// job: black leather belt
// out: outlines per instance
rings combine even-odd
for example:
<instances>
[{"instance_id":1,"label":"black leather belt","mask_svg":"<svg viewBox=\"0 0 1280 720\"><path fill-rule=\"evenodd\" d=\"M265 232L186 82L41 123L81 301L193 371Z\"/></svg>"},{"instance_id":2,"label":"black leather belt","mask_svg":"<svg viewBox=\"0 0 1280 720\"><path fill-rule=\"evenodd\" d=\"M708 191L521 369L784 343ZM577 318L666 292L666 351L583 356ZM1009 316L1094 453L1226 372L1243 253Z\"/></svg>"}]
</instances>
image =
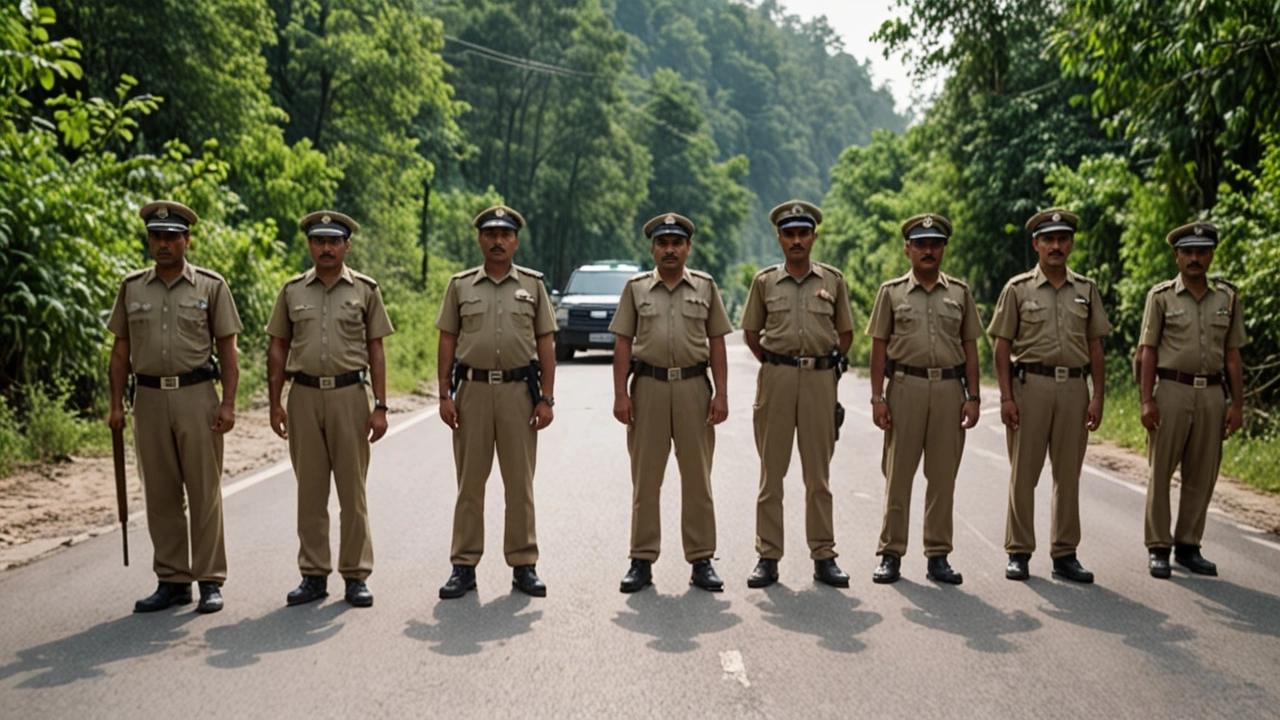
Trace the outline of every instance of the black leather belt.
<instances>
[{"instance_id":1,"label":"black leather belt","mask_svg":"<svg viewBox=\"0 0 1280 720\"><path fill-rule=\"evenodd\" d=\"M333 389L345 387L362 382L363 370L357 370L334 376L315 376L300 372L291 373L291 378L294 383L318 389Z\"/></svg>"},{"instance_id":2,"label":"black leather belt","mask_svg":"<svg viewBox=\"0 0 1280 720\"><path fill-rule=\"evenodd\" d=\"M190 372L174 376L159 376L135 374L136 384L143 387L172 390L209 381L215 378L212 368L202 367Z\"/></svg>"},{"instance_id":3,"label":"black leather belt","mask_svg":"<svg viewBox=\"0 0 1280 720\"><path fill-rule=\"evenodd\" d=\"M837 360L830 356L795 356L779 354L762 349L762 360L775 365L785 365L808 369L824 370L833 368Z\"/></svg>"},{"instance_id":4,"label":"black leather belt","mask_svg":"<svg viewBox=\"0 0 1280 720\"><path fill-rule=\"evenodd\" d=\"M531 370L530 366L526 366L509 370L488 370L473 368L460 364L458 365L459 377L464 380L468 380L490 384L497 384L509 382L523 381L527 379Z\"/></svg>"},{"instance_id":5,"label":"black leather belt","mask_svg":"<svg viewBox=\"0 0 1280 720\"><path fill-rule=\"evenodd\" d=\"M961 379L965 377L965 366L961 365L945 368L932 368L916 367L902 364L890 358L886 365L885 374L890 375L900 371L908 375L935 380L946 380Z\"/></svg>"},{"instance_id":6,"label":"black leather belt","mask_svg":"<svg viewBox=\"0 0 1280 720\"><path fill-rule=\"evenodd\" d=\"M651 365L643 361L636 360L635 369L636 374L661 380L671 382L697 377L705 377L710 365L706 362L683 368L663 368Z\"/></svg>"},{"instance_id":7,"label":"black leather belt","mask_svg":"<svg viewBox=\"0 0 1280 720\"><path fill-rule=\"evenodd\" d=\"M1050 366L1039 363L1016 363L1014 367L1015 372L1022 371L1039 375L1053 377L1059 382L1070 378L1079 378L1085 376L1089 371L1089 366L1076 367Z\"/></svg>"},{"instance_id":8,"label":"black leather belt","mask_svg":"<svg viewBox=\"0 0 1280 720\"><path fill-rule=\"evenodd\" d=\"M1196 375L1163 368L1157 368L1156 374L1160 379L1173 381L1199 388L1221 385L1223 379L1221 374L1207 375Z\"/></svg>"}]
</instances>

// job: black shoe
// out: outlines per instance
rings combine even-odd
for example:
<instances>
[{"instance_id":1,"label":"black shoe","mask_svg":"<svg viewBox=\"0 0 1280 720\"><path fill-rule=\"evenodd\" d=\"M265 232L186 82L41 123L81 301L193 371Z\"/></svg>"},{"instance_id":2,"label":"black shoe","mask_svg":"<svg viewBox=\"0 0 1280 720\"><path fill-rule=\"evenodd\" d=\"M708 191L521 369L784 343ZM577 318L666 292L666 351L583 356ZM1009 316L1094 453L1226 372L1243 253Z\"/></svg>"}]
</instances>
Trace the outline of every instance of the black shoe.
<instances>
[{"instance_id":1,"label":"black shoe","mask_svg":"<svg viewBox=\"0 0 1280 720\"><path fill-rule=\"evenodd\" d=\"M177 583L160 581L155 592L146 598L135 601L134 613L143 613L159 611L175 605L182 605L189 604L192 600L191 587L190 583Z\"/></svg>"},{"instance_id":2,"label":"black shoe","mask_svg":"<svg viewBox=\"0 0 1280 720\"><path fill-rule=\"evenodd\" d=\"M220 586L215 582L198 582L198 587L200 596L200 600L195 611L199 613L208 614L217 612L223 609L224 603L223 598L220 592Z\"/></svg>"},{"instance_id":3,"label":"black shoe","mask_svg":"<svg viewBox=\"0 0 1280 720\"><path fill-rule=\"evenodd\" d=\"M345 600L354 607L369 607L373 605L373 596L371 592L364 581L356 578L345 578Z\"/></svg>"},{"instance_id":4,"label":"black shoe","mask_svg":"<svg viewBox=\"0 0 1280 720\"><path fill-rule=\"evenodd\" d=\"M294 606L313 602L327 597L327 576L308 576L304 575L300 584L297 588L289 592L286 599L287 606Z\"/></svg>"},{"instance_id":5,"label":"black shoe","mask_svg":"<svg viewBox=\"0 0 1280 720\"><path fill-rule=\"evenodd\" d=\"M1193 573L1209 576L1217 576L1217 569L1215 564L1202 557L1199 546L1180 545L1175 547L1173 554L1175 562Z\"/></svg>"},{"instance_id":6,"label":"black shoe","mask_svg":"<svg viewBox=\"0 0 1280 720\"><path fill-rule=\"evenodd\" d=\"M533 564L514 567L512 584L515 588L528 595L536 597L545 597L547 592L545 584L536 574L535 566Z\"/></svg>"},{"instance_id":7,"label":"black shoe","mask_svg":"<svg viewBox=\"0 0 1280 720\"><path fill-rule=\"evenodd\" d=\"M778 561L773 559L760 558L757 564L750 575L747 583L749 588L762 588L775 584L778 580Z\"/></svg>"},{"instance_id":8,"label":"black shoe","mask_svg":"<svg viewBox=\"0 0 1280 720\"><path fill-rule=\"evenodd\" d=\"M1093 573L1083 568L1075 554L1053 559L1052 575L1084 584L1093 583L1094 579Z\"/></svg>"},{"instance_id":9,"label":"black shoe","mask_svg":"<svg viewBox=\"0 0 1280 720\"><path fill-rule=\"evenodd\" d=\"M706 590L715 592L722 591L724 585L723 581L718 575L713 567L711 559L702 559L692 563L690 584Z\"/></svg>"},{"instance_id":10,"label":"black shoe","mask_svg":"<svg viewBox=\"0 0 1280 720\"><path fill-rule=\"evenodd\" d=\"M454 565L449 580L439 589L439 598L444 599L454 599L463 597L468 591L476 589L475 568L472 566Z\"/></svg>"},{"instance_id":11,"label":"black shoe","mask_svg":"<svg viewBox=\"0 0 1280 720\"><path fill-rule=\"evenodd\" d=\"M927 578L934 581L944 583L957 585L962 584L963 580L962 574L952 569L948 562L947 555L940 555L927 558Z\"/></svg>"},{"instance_id":12,"label":"black shoe","mask_svg":"<svg viewBox=\"0 0 1280 720\"><path fill-rule=\"evenodd\" d=\"M1014 580L1027 580L1029 577L1029 567L1030 553L1010 553L1008 556L1008 562L1005 569L1005 575L1007 579Z\"/></svg>"},{"instance_id":13,"label":"black shoe","mask_svg":"<svg viewBox=\"0 0 1280 720\"><path fill-rule=\"evenodd\" d=\"M900 577L900 558L892 554L886 553L881 555L881 561L879 565L873 573L873 582L879 584L889 584L897 581Z\"/></svg>"},{"instance_id":14,"label":"black shoe","mask_svg":"<svg viewBox=\"0 0 1280 720\"><path fill-rule=\"evenodd\" d=\"M835 558L828 558L814 561L815 572L814 573L814 579L830 586L841 588L847 588L849 585L849 576L837 566Z\"/></svg>"},{"instance_id":15,"label":"black shoe","mask_svg":"<svg viewBox=\"0 0 1280 720\"><path fill-rule=\"evenodd\" d=\"M1170 556L1170 550L1167 548L1151 548L1149 551L1149 571L1151 576L1160 579L1167 579L1171 577Z\"/></svg>"},{"instance_id":16,"label":"black shoe","mask_svg":"<svg viewBox=\"0 0 1280 720\"><path fill-rule=\"evenodd\" d=\"M629 569L621 582L620 589L621 593L632 593L637 592L652 584L651 571L651 561L632 559Z\"/></svg>"}]
</instances>

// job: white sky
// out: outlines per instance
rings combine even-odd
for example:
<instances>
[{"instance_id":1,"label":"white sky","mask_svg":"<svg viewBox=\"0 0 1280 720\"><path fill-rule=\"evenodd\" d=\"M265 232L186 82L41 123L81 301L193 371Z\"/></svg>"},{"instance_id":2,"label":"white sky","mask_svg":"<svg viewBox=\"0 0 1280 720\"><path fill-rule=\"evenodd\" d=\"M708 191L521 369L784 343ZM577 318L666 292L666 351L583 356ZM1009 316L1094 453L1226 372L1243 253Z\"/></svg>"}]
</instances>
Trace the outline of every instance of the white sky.
<instances>
[{"instance_id":1,"label":"white sky","mask_svg":"<svg viewBox=\"0 0 1280 720\"><path fill-rule=\"evenodd\" d=\"M807 20L824 14L832 27L844 40L845 51L859 60L870 60L873 80L876 85L887 83L894 97L897 111L903 112L915 102L917 120L933 96L941 87L941 79L930 78L918 88L914 88L907 68L896 54L887 59L883 57L884 45L868 39L884 21L906 11L895 7L895 0L780 0L788 13L798 15Z\"/></svg>"}]
</instances>

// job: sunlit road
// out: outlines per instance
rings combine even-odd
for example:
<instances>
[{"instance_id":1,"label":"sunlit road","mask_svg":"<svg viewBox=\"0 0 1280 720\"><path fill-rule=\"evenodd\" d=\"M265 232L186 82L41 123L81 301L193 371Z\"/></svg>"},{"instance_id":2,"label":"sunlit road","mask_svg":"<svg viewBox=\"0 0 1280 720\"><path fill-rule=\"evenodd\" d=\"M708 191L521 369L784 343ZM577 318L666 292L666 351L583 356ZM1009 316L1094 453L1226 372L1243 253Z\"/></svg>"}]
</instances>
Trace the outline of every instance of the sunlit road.
<instances>
[{"instance_id":1,"label":"sunlit road","mask_svg":"<svg viewBox=\"0 0 1280 720\"><path fill-rule=\"evenodd\" d=\"M918 482L903 581L886 587L871 584L883 489L879 466L881 435L871 424L865 379L845 377L840 393L849 413L833 468L839 562L854 578L848 591L815 585L805 546L798 457L787 480L787 544L778 587L749 591L744 581L754 562L754 504L758 467L750 428L755 363L736 336L730 347L730 419L719 429L715 473L722 594L690 589L679 543L677 474L672 460L663 501L664 555L655 568L655 587L628 597L616 589L627 566L630 489L623 427L613 420L609 357L589 355L560 368L555 423L542 434L536 490L545 600L513 593L501 553L502 492L497 474L490 480L486 555L479 568L479 590L460 601L438 601L436 591L446 578L454 482L449 432L431 410L393 423L395 433L375 446L369 488L376 557L373 609L353 609L341 601L341 580L331 578L328 601L286 609L283 596L297 584L293 478L285 468L249 485L227 479L226 518L230 572L224 612L202 617L189 606L151 615L131 615L133 601L154 589L146 529L132 529L133 566L120 567L118 535L109 534L32 565L0 574L0 717L498 717L1280 717L1280 543L1211 515L1205 554L1220 565L1221 578L1190 577L1178 568L1170 582L1148 578L1142 541L1143 495L1123 482L1089 470L1082 483L1083 562L1098 575L1097 585L1081 586L1051 579L1047 551L1034 556L1029 583L1005 581L1003 542L1008 469L998 417L989 411L970 435L957 491L954 566L966 576L961 587L940 587L925 579L920 537L922 477ZM1039 544L1048 547L1048 476L1037 491Z\"/></svg>"}]
</instances>

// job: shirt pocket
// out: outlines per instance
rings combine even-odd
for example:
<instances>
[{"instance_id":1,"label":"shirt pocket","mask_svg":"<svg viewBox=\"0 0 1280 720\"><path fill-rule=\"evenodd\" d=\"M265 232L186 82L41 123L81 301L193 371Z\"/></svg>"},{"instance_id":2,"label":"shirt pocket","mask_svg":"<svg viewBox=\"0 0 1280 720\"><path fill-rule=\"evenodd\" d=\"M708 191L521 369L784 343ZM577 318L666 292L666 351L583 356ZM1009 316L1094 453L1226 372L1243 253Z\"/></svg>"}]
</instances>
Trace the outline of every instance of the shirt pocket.
<instances>
[{"instance_id":1,"label":"shirt pocket","mask_svg":"<svg viewBox=\"0 0 1280 720\"><path fill-rule=\"evenodd\" d=\"M126 309L127 313L127 319L132 342L137 342L141 340L141 336L150 326L153 318L152 307L149 303L136 303L130 303Z\"/></svg>"},{"instance_id":2,"label":"shirt pocket","mask_svg":"<svg viewBox=\"0 0 1280 720\"><path fill-rule=\"evenodd\" d=\"M532 329L535 315L535 308L531 299L528 300L517 297L514 302L511 312L512 322L515 328L522 330L528 330Z\"/></svg>"},{"instance_id":3,"label":"shirt pocket","mask_svg":"<svg viewBox=\"0 0 1280 720\"><path fill-rule=\"evenodd\" d=\"M363 302L359 300L347 300L341 304L336 314L338 322L338 328L341 335L344 339L354 341L365 341L365 314L366 308Z\"/></svg>"},{"instance_id":4,"label":"shirt pocket","mask_svg":"<svg viewBox=\"0 0 1280 720\"><path fill-rule=\"evenodd\" d=\"M1064 317L1069 333L1073 336L1083 338L1087 335L1090 307L1086 302L1081 302L1082 298L1076 297L1070 301L1064 313Z\"/></svg>"},{"instance_id":5,"label":"shirt pocket","mask_svg":"<svg viewBox=\"0 0 1280 720\"><path fill-rule=\"evenodd\" d=\"M834 303L818 296L813 296L808 298L806 303L808 311L814 314L829 318L834 315L835 309Z\"/></svg>"},{"instance_id":6,"label":"shirt pocket","mask_svg":"<svg viewBox=\"0 0 1280 720\"><path fill-rule=\"evenodd\" d=\"M1020 304L1019 309L1019 324L1026 326L1025 332L1039 332L1048 318L1049 314L1049 310L1045 306L1041 305L1035 300L1029 300Z\"/></svg>"},{"instance_id":7,"label":"shirt pocket","mask_svg":"<svg viewBox=\"0 0 1280 720\"><path fill-rule=\"evenodd\" d=\"M180 333L184 336L197 340L207 341L210 336L208 318L209 305L207 300L202 298L196 298L191 300L181 301L177 305L177 323Z\"/></svg>"},{"instance_id":8,"label":"shirt pocket","mask_svg":"<svg viewBox=\"0 0 1280 720\"><path fill-rule=\"evenodd\" d=\"M939 324L943 332L949 337L958 338L960 334L963 317L963 309L959 303L953 300L945 299L938 310Z\"/></svg>"},{"instance_id":9,"label":"shirt pocket","mask_svg":"<svg viewBox=\"0 0 1280 720\"><path fill-rule=\"evenodd\" d=\"M702 344L706 339L706 327L710 309L706 300L698 297L686 297L681 308L681 314L684 319L686 330L691 340L696 344Z\"/></svg>"},{"instance_id":10,"label":"shirt pocket","mask_svg":"<svg viewBox=\"0 0 1280 720\"><path fill-rule=\"evenodd\" d=\"M906 334L911 332L915 329L917 321L916 313L913 307L908 303L903 303L893 307L893 327L892 334Z\"/></svg>"},{"instance_id":11,"label":"shirt pocket","mask_svg":"<svg viewBox=\"0 0 1280 720\"><path fill-rule=\"evenodd\" d=\"M1225 341L1231 324L1231 315L1214 314L1209 321L1209 340L1211 348L1221 348L1225 345Z\"/></svg>"},{"instance_id":12,"label":"shirt pocket","mask_svg":"<svg viewBox=\"0 0 1280 720\"><path fill-rule=\"evenodd\" d=\"M483 326L488 309L488 301L484 298L471 298L460 300L458 311L461 323L461 331L471 333L480 331Z\"/></svg>"},{"instance_id":13,"label":"shirt pocket","mask_svg":"<svg viewBox=\"0 0 1280 720\"><path fill-rule=\"evenodd\" d=\"M1184 309L1166 309L1163 318L1163 334L1177 341L1184 342L1188 340L1191 330L1191 324L1192 320L1189 313Z\"/></svg>"}]
</instances>

